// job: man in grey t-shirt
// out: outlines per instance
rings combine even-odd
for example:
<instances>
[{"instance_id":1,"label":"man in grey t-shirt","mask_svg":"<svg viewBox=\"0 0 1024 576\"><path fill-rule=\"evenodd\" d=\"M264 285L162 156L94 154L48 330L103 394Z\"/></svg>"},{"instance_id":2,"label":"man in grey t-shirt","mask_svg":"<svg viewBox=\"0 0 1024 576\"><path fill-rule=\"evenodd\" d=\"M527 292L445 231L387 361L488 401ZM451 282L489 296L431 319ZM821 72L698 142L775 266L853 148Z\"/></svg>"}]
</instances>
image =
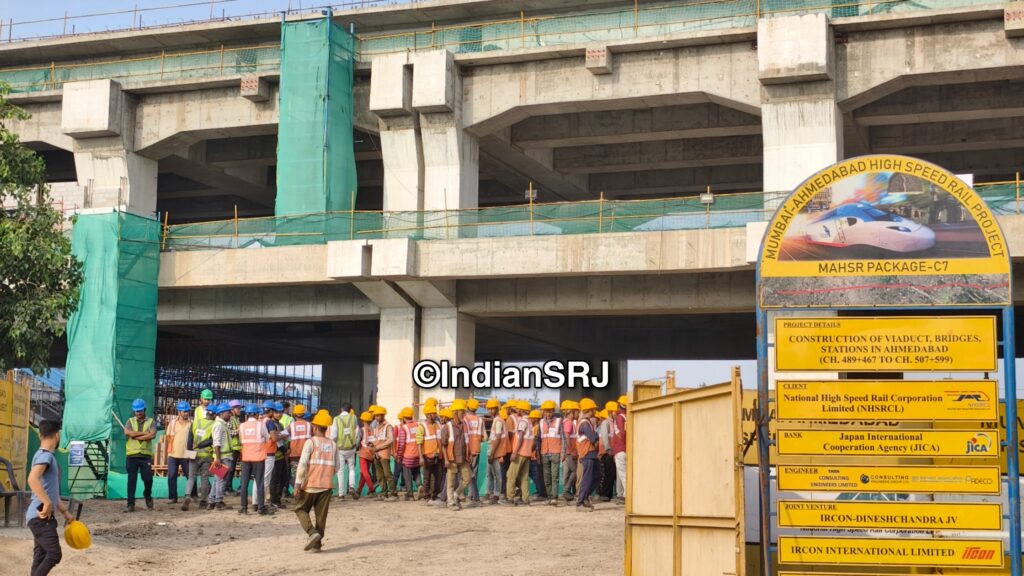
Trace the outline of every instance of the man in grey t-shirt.
<instances>
[{"instance_id":1,"label":"man in grey t-shirt","mask_svg":"<svg viewBox=\"0 0 1024 576\"><path fill-rule=\"evenodd\" d=\"M60 422L45 420L39 424L40 448L33 457L31 468L28 478L28 484L32 492L32 498L26 517L28 527L33 534L34 542L33 562L31 572L33 576L45 576L62 560L62 553L57 531L57 522L53 513L55 509L62 514L66 522L70 522L74 519L60 498L60 470L53 453L60 444Z\"/></svg>"}]
</instances>

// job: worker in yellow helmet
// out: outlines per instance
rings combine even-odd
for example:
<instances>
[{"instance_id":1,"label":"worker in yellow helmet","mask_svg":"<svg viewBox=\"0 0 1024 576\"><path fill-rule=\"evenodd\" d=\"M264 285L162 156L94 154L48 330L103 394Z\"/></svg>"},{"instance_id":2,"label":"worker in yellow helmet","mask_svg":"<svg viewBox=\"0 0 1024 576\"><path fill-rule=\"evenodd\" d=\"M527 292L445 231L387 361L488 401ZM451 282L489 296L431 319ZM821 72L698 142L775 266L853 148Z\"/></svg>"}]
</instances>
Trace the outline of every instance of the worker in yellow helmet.
<instances>
[{"instance_id":1,"label":"worker in yellow helmet","mask_svg":"<svg viewBox=\"0 0 1024 576\"><path fill-rule=\"evenodd\" d=\"M572 502L576 494L578 460L577 455L577 418L579 410L579 404L572 400L564 400L559 407L562 415L561 436L561 460L563 497L567 503Z\"/></svg>"},{"instance_id":2,"label":"worker in yellow helmet","mask_svg":"<svg viewBox=\"0 0 1024 576\"><path fill-rule=\"evenodd\" d=\"M540 465L547 496L547 504L552 506L557 505L557 501L559 478L559 471L562 453L561 429L562 425L561 418L556 417L554 413L557 404L552 400L547 400L541 404L541 413L542 417L539 423Z\"/></svg>"},{"instance_id":3,"label":"worker in yellow helmet","mask_svg":"<svg viewBox=\"0 0 1024 576\"><path fill-rule=\"evenodd\" d=\"M491 504L497 504L504 496L502 489L502 462L509 450L508 437L505 426L505 415L501 415L500 402L492 396L485 405L491 420L491 424L487 444L487 469L484 495Z\"/></svg>"},{"instance_id":4,"label":"worker in yellow helmet","mask_svg":"<svg viewBox=\"0 0 1024 576\"><path fill-rule=\"evenodd\" d=\"M335 442L325 436L332 423L332 418L327 410L321 409L312 419L312 436L304 444L296 470L295 484L296 496L295 513L301 526L308 536L304 549L311 552L320 552L325 531L326 521L330 506L333 481L340 463L339 456ZM314 512L315 523L310 517L310 511Z\"/></svg>"},{"instance_id":5,"label":"worker in yellow helmet","mask_svg":"<svg viewBox=\"0 0 1024 576\"><path fill-rule=\"evenodd\" d=\"M398 490L406 489L404 451L407 446L407 440L408 432L406 425L413 417L413 409L407 406L401 409L397 415L398 421L396 426L394 426L395 441L394 460L394 474L396 489L396 498ZM411 488L408 488L402 497L411 497ZM415 448L415 440L413 439L413 448ZM418 466L418 457L416 460Z\"/></svg>"},{"instance_id":6,"label":"worker in yellow helmet","mask_svg":"<svg viewBox=\"0 0 1024 576\"><path fill-rule=\"evenodd\" d=\"M598 486L599 502L610 502L615 495L616 472L611 443L612 437L613 419L618 409L618 402L610 401L604 405L603 415L598 426L599 442L598 461L599 481Z\"/></svg>"},{"instance_id":7,"label":"worker in yellow helmet","mask_svg":"<svg viewBox=\"0 0 1024 576\"><path fill-rule=\"evenodd\" d=\"M419 427L420 435L416 438L420 448L421 488L422 497L430 504L438 505L439 501L438 497L441 489L444 465L439 442L441 424L439 420L437 407L435 403L425 405L423 409L424 418Z\"/></svg>"},{"instance_id":8,"label":"worker in yellow helmet","mask_svg":"<svg viewBox=\"0 0 1024 576\"><path fill-rule=\"evenodd\" d=\"M623 395L618 398L619 409L611 419L611 437L610 441L611 453L615 465L616 475L616 504L625 505L627 469L627 458L626 449L627 445L626 420L628 397Z\"/></svg>"},{"instance_id":9,"label":"worker in yellow helmet","mask_svg":"<svg viewBox=\"0 0 1024 576\"><path fill-rule=\"evenodd\" d=\"M470 481L470 452L466 424L464 418L467 408L466 401L457 398L452 404L450 408L452 416L448 423L441 429L441 445L445 456L447 473L446 477L447 505L450 510L462 510L461 501Z\"/></svg>"},{"instance_id":10,"label":"worker in yellow helmet","mask_svg":"<svg viewBox=\"0 0 1024 576\"><path fill-rule=\"evenodd\" d=\"M387 413L386 409L380 406L374 406L372 412L376 426L373 431L373 437L369 445L373 451L375 467L377 472L377 481L381 489L377 499L393 503L398 500L396 487L391 466L391 458L395 437L393 428L385 419Z\"/></svg>"},{"instance_id":11,"label":"worker in yellow helmet","mask_svg":"<svg viewBox=\"0 0 1024 576\"><path fill-rule=\"evenodd\" d=\"M516 404L518 411L523 413L516 418L516 427L513 438L512 447L512 459L508 472L506 486L506 499L502 504L513 505L529 505L529 481L530 463L534 458L536 451L535 435L533 423L529 418L529 404L522 401ZM515 494L518 487L519 497Z\"/></svg>"},{"instance_id":12,"label":"worker in yellow helmet","mask_svg":"<svg viewBox=\"0 0 1024 576\"><path fill-rule=\"evenodd\" d=\"M466 402L466 409L463 419L465 427L468 445L470 469L468 503L468 507L477 507L481 505L478 480L478 471L484 433L484 422L477 414L479 407L479 401L475 398L469 398Z\"/></svg>"},{"instance_id":13,"label":"worker in yellow helmet","mask_svg":"<svg viewBox=\"0 0 1024 576\"><path fill-rule=\"evenodd\" d=\"M589 500L589 495L596 486L597 446L599 442L595 419L595 415L597 407L594 401L588 398L580 400L580 417L578 429L577 453L581 466L576 505L578 511L591 511L593 507Z\"/></svg>"}]
</instances>

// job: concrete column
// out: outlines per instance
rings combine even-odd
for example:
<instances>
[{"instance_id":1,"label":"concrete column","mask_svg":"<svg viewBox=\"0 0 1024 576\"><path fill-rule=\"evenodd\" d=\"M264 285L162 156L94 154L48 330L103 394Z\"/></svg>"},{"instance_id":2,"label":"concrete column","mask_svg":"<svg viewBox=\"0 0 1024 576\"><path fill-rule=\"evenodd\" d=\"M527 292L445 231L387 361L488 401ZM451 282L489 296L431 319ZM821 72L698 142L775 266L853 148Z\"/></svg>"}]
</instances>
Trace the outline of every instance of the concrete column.
<instances>
[{"instance_id":1,"label":"concrete column","mask_svg":"<svg viewBox=\"0 0 1024 576\"><path fill-rule=\"evenodd\" d=\"M157 161L134 154L135 102L122 91L118 83L108 79L70 82L64 84L61 117L61 132L72 138L78 185L88 187L84 200L85 208L122 206L128 211L142 216L153 217L156 211Z\"/></svg>"},{"instance_id":2,"label":"concrete column","mask_svg":"<svg viewBox=\"0 0 1024 576\"><path fill-rule=\"evenodd\" d=\"M412 383L412 370L419 357L419 329L420 319L419 310L413 306L402 308L386 308L381 310L380 321L379 351L377 373L377 389L375 403L386 408L391 419L404 407L418 403L419 391Z\"/></svg>"},{"instance_id":3,"label":"concrete column","mask_svg":"<svg viewBox=\"0 0 1024 576\"><path fill-rule=\"evenodd\" d=\"M423 209L423 152L419 132L419 119L412 109L413 79L413 58L407 52L375 56L371 65L370 111L379 118L380 133L384 171L383 207L385 211L414 211Z\"/></svg>"},{"instance_id":4,"label":"concrete column","mask_svg":"<svg viewBox=\"0 0 1024 576\"><path fill-rule=\"evenodd\" d=\"M826 14L813 14L762 18L758 23L758 54L759 78L762 84L763 183L766 194L766 209L775 210L782 198L813 173L843 158L843 133L842 116L836 105L834 78L833 33Z\"/></svg>"},{"instance_id":5,"label":"concrete column","mask_svg":"<svg viewBox=\"0 0 1024 576\"><path fill-rule=\"evenodd\" d=\"M324 363L322 367L320 407L329 409L332 414L339 413L342 402L348 402L357 408L365 408L368 404L364 403L365 375L363 361L356 359L343 359Z\"/></svg>"},{"instance_id":6,"label":"concrete column","mask_svg":"<svg viewBox=\"0 0 1024 576\"><path fill-rule=\"evenodd\" d=\"M446 308L423 308L420 345L420 358L438 361L447 360L452 364L472 368L475 362L475 319L459 312L453 307ZM420 391L423 397L432 396L443 402L449 402L457 397L469 397L472 390L448 390L434 389Z\"/></svg>"}]
</instances>

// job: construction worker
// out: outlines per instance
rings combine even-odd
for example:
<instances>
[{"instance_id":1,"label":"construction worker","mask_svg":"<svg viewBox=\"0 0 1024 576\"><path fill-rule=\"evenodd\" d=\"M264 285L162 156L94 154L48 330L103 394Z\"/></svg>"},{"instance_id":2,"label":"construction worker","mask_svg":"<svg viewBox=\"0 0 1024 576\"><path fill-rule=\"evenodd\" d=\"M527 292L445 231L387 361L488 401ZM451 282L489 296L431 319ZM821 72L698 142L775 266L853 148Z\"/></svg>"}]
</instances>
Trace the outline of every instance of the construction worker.
<instances>
[{"instance_id":1,"label":"construction worker","mask_svg":"<svg viewBox=\"0 0 1024 576\"><path fill-rule=\"evenodd\" d=\"M274 417L275 407L275 403L270 400L265 400L262 405L263 412L263 416L260 420L267 431L267 440L264 446L264 473L262 481L264 485L264 494L269 501L271 499L270 492L273 470L276 460L276 455L278 448L278 443L281 430L277 421ZM253 503L256 503L254 491ZM271 508L276 510L276 506Z\"/></svg>"},{"instance_id":2,"label":"construction worker","mask_svg":"<svg viewBox=\"0 0 1024 576\"><path fill-rule=\"evenodd\" d=\"M205 419L207 407L211 404L214 398L213 392L209 389L203 389L200 394L200 403L195 409L193 421L199 421Z\"/></svg>"},{"instance_id":3,"label":"construction worker","mask_svg":"<svg viewBox=\"0 0 1024 576\"><path fill-rule=\"evenodd\" d=\"M124 433L127 439L125 444L127 483L127 505L124 512L135 512L135 496L138 476L142 476L144 497L147 509L152 511L154 507L152 496L152 485L153 481L152 468L152 440L156 435L155 421L146 417L146 402L142 399L136 399L132 403L133 418L128 419L124 427Z\"/></svg>"},{"instance_id":4,"label":"construction worker","mask_svg":"<svg viewBox=\"0 0 1024 576\"><path fill-rule=\"evenodd\" d=\"M598 454L600 479L598 492L600 502L610 502L615 495L616 472L614 460L611 453L611 443L613 419L619 404L615 401L609 401L602 412L598 427L599 438L600 442Z\"/></svg>"},{"instance_id":5,"label":"construction worker","mask_svg":"<svg viewBox=\"0 0 1024 576\"><path fill-rule=\"evenodd\" d=\"M58 522L53 513L55 509L62 515L66 523L70 523L74 518L60 497L60 468L54 454L60 444L60 423L52 420L42 420L38 427L40 447L33 456L27 482L32 495L25 517L27 526L32 534L34 542L33 562L31 568L31 576L46 576L62 559L62 550L57 532ZM4 551L4 564L10 567L10 548Z\"/></svg>"},{"instance_id":6,"label":"construction worker","mask_svg":"<svg viewBox=\"0 0 1024 576\"><path fill-rule=\"evenodd\" d=\"M505 495L502 489L502 463L509 450L509 445L505 422L508 414L500 408L500 403L497 399L492 397L486 402L486 408L491 416L492 420L488 441L486 482L485 487L485 494L490 504L497 504Z\"/></svg>"},{"instance_id":7,"label":"construction worker","mask_svg":"<svg viewBox=\"0 0 1024 576\"><path fill-rule=\"evenodd\" d=\"M562 448L561 431L562 423L561 419L554 416L556 405L553 400L546 400L541 407L541 419L539 424L541 468L547 495L547 505L557 506L557 501L559 477L559 468L563 452Z\"/></svg>"},{"instance_id":8,"label":"construction worker","mask_svg":"<svg viewBox=\"0 0 1024 576\"><path fill-rule=\"evenodd\" d=\"M506 494L508 486L509 471L514 457L512 446L517 427L517 406L515 401L507 401L501 410L505 413L505 426L508 442L508 452L504 457L502 463L502 495Z\"/></svg>"},{"instance_id":9,"label":"construction worker","mask_svg":"<svg viewBox=\"0 0 1024 576\"><path fill-rule=\"evenodd\" d=\"M394 446L395 435L393 427L385 419L387 413L385 408L378 406L374 406L373 414L376 425L373 438L370 445L373 451L375 467L381 490L378 499L390 502L397 501L397 491L391 467L391 452Z\"/></svg>"},{"instance_id":10,"label":"construction worker","mask_svg":"<svg viewBox=\"0 0 1024 576\"><path fill-rule=\"evenodd\" d=\"M216 416L212 430L213 466L218 468L222 466L226 467L230 470L234 468L234 462L231 458L230 439L227 423L231 416L231 408L226 402L207 409L213 411ZM208 506L208 510L222 510L230 508L224 504L224 496L228 477L226 471L224 476L215 476L213 490L210 497Z\"/></svg>"},{"instance_id":11,"label":"construction worker","mask_svg":"<svg viewBox=\"0 0 1024 576\"><path fill-rule=\"evenodd\" d=\"M626 415L628 403L628 397L623 395L618 398L619 408L612 419L610 446L616 472L616 503L625 504L627 470L626 437Z\"/></svg>"},{"instance_id":12,"label":"construction worker","mask_svg":"<svg viewBox=\"0 0 1024 576\"><path fill-rule=\"evenodd\" d=\"M596 403L587 397L579 402L580 412L580 417L577 429L577 455L581 464L581 471L577 494L577 511L592 511L593 507L589 500L589 495L596 487L597 445L599 441L595 419Z\"/></svg>"},{"instance_id":13,"label":"construction worker","mask_svg":"<svg viewBox=\"0 0 1024 576\"><path fill-rule=\"evenodd\" d=\"M463 418L468 442L470 471L468 502L475 506L480 505L478 470L484 431L483 420L476 414L479 407L479 401L472 397L465 402L467 409Z\"/></svg>"},{"instance_id":14,"label":"construction worker","mask_svg":"<svg viewBox=\"0 0 1024 576\"><path fill-rule=\"evenodd\" d=\"M196 471L194 475L190 474L188 493L191 493L193 478L199 482L199 505L201 510L208 506L208 498L211 491L210 478L211 474L210 467L213 462L213 430L215 415L213 408L209 404L203 409L204 418L193 422L192 432L193 448L197 454L193 463ZM182 507L182 511L187 511L191 505L192 499L190 495L185 500Z\"/></svg>"},{"instance_id":15,"label":"construction worker","mask_svg":"<svg viewBox=\"0 0 1024 576\"><path fill-rule=\"evenodd\" d=\"M445 455L446 467L446 499L448 508L456 511L462 509L461 501L470 479L470 471L468 438L464 418L467 407L466 402L461 399L455 399L450 406L452 416L442 429L440 443Z\"/></svg>"},{"instance_id":16,"label":"construction worker","mask_svg":"<svg viewBox=\"0 0 1024 576\"><path fill-rule=\"evenodd\" d=\"M419 428L420 434L416 440L419 447L422 491L423 497L428 503L436 502L440 491L442 470L444 466L440 452L439 436L440 428L436 403L425 405L423 409L424 419Z\"/></svg>"},{"instance_id":17,"label":"construction worker","mask_svg":"<svg viewBox=\"0 0 1024 576\"><path fill-rule=\"evenodd\" d=\"M394 464L393 475L395 479L396 495L398 490L402 490L406 486L405 481L403 457L407 437L404 423L412 417L413 412L411 407L404 407L399 412L397 416L398 423L394 428L395 440L394 449L392 452L394 456Z\"/></svg>"},{"instance_id":18,"label":"construction worker","mask_svg":"<svg viewBox=\"0 0 1024 576\"><path fill-rule=\"evenodd\" d=\"M360 445L360 436L361 426L351 404L344 401L339 415L334 418L332 425L328 432L328 437L334 440L339 453L341 464L338 469L337 485L338 489L338 498L343 500L350 491L354 500L359 499L359 491L357 487L356 455Z\"/></svg>"},{"instance_id":19,"label":"construction worker","mask_svg":"<svg viewBox=\"0 0 1024 576\"><path fill-rule=\"evenodd\" d=\"M301 404L296 404L293 409L293 419L288 425L286 432L287 432L289 439L288 447L289 483L291 483L295 477L294 473L305 444L312 436L312 423L303 419L306 414L306 407Z\"/></svg>"},{"instance_id":20,"label":"construction worker","mask_svg":"<svg viewBox=\"0 0 1024 576\"><path fill-rule=\"evenodd\" d=\"M540 414L538 409L538 420L531 421L532 435L535 446L534 452L529 464L529 478L532 482L535 492L534 498L543 501L547 501L547 493L539 458L540 440L538 425ZM528 402L523 402L524 406L522 412L527 415L531 414L534 410Z\"/></svg>"},{"instance_id":21,"label":"construction worker","mask_svg":"<svg viewBox=\"0 0 1024 576\"><path fill-rule=\"evenodd\" d=\"M411 499L420 500L424 483L421 470L421 446L423 442L423 433L419 423L414 420L414 413L412 407L406 407L401 415L401 434L404 438L404 443L399 452L396 453L396 460L400 456L402 463L402 468L404 477L405 493L403 497L407 501ZM414 482L418 482L420 490L413 492Z\"/></svg>"},{"instance_id":22,"label":"construction worker","mask_svg":"<svg viewBox=\"0 0 1024 576\"><path fill-rule=\"evenodd\" d=\"M572 400L566 400L561 403L562 421L562 432L561 437L562 445L561 456L563 496L567 503L572 502L576 494L578 458L577 453L577 417L579 410L579 404Z\"/></svg>"},{"instance_id":23,"label":"construction worker","mask_svg":"<svg viewBox=\"0 0 1024 576\"><path fill-rule=\"evenodd\" d=\"M239 426L239 432L242 449L242 463L239 489L240 493L240 514L247 514L248 493L249 481L253 480L253 500L256 511L263 516L268 514L265 498L264 472L266 457L266 447L270 437L266 425L259 418L259 407L255 404L248 404L245 408L247 420Z\"/></svg>"},{"instance_id":24,"label":"construction worker","mask_svg":"<svg viewBox=\"0 0 1024 576\"><path fill-rule=\"evenodd\" d=\"M301 526L308 536L303 550L314 552L321 550L331 499L331 493L333 482L339 463L338 454L335 442L326 437L327 429L332 425L332 419L327 410L320 410L312 419L313 435L304 445L296 472L296 500L295 513ZM310 519L309 511L314 511L315 522Z\"/></svg>"},{"instance_id":25,"label":"construction worker","mask_svg":"<svg viewBox=\"0 0 1024 576\"><path fill-rule=\"evenodd\" d=\"M243 405L241 401L236 399L229 402L229 406L231 410L231 414L228 421L229 444L233 462L238 464L241 460L241 446L239 434L239 428L242 421L244 420ZM228 474L225 495L233 495L233 482L236 471L235 467L230 467Z\"/></svg>"},{"instance_id":26,"label":"construction worker","mask_svg":"<svg viewBox=\"0 0 1024 576\"><path fill-rule=\"evenodd\" d=\"M529 505L529 465L534 456L536 447L533 426L529 418L531 413L527 412L520 416L514 416L516 428L512 443L512 461L508 470L506 500L507 504L514 505ZM517 404L517 410L523 412L522 404ZM520 498L516 497L516 488L520 488ZM539 420L539 411L536 415Z\"/></svg>"},{"instance_id":27,"label":"construction worker","mask_svg":"<svg viewBox=\"0 0 1024 576\"><path fill-rule=\"evenodd\" d=\"M374 454L371 444L373 437L373 432L370 426L373 420L372 414L368 411L360 413L360 446L358 455L360 468L360 481L354 492L355 497L361 494L364 487L368 488L368 494L373 494L376 488L371 472L374 464Z\"/></svg>"},{"instance_id":28,"label":"construction worker","mask_svg":"<svg viewBox=\"0 0 1024 576\"><path fill-rule=\"evenodd\" d=\"M271 478L270 491L271 504L279 509L283 507L282 500L290 483L287 453L288 440L286 427L282 422L285 416L285 406L280 402L274 402L274 411L272 417L278 426L279 432L277 446L274 456L274 461ZM288 424L293 418L288 415Z\"/></svg>"},{"instance_id":29,"label":"construction worker","mask_svg":"<svg viewBox=\"0 0 1024 576\"><path fill-rule=\"evenodd\" d=\"M187 445L191 424L190 416L192 409L188 402L183 400L176 404L177 417L167 425L165 432L167 438L167 487L169 504L178 504L178 485L179 469L186 479L189 474L190 461L186 456Z\"/></svg>"}]
</instances>

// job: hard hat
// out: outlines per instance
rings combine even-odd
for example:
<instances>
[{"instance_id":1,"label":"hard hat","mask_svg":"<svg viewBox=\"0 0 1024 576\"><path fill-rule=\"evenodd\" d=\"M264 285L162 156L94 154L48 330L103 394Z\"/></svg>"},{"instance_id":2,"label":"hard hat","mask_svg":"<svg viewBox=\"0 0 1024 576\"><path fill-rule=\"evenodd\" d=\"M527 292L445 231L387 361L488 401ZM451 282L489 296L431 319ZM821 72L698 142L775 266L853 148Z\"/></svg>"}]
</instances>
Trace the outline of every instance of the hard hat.
<instances>
[{"instance_id":1,"label":"hard hat","mask_svg":"<svg viewBox=\"0 0 1024 576\"><path fill-rule=\"evenodd\" d=\"M435 416L438 412L436 406L437 405L429 404L425 406L424 405L423 412L425 415L430 414L435 414Z\"/></svg>"},{"instance_id":2,"label":"hard hat","mask_svg":"<svg viewBox=\"0 0 1024 576\"><path fill-rule=\"evenodd\" d=\"M146 401L140 398L141 399L136 399L132 402L131 407L133 411L145 411L146 407Z\"/></svg>"},{"instance_id":3,"label":"hard hat","mask_svg":"<svg viewBox=\"0 0 1024 576\"><path fill-rule=\"evenodd\" d=\"M227 403L220 403L215 411L215 414L219 414L218 415L223 413L230 412L231 408L229 404Z\"/></svg>"},{"instance_id":4,"label":"hard hat","mask_svg":"<svg viewBox=\"0 0 1024 576\"><path fill-rule=\"evenodd\" d=\"M319 427L324 428L329 428L331 425L333 420L327 410L321 408L312 419L312 424Z\"/></svg>"},{"instance_id":5,"label":"hard hat","mask_svg":"<svg viewBox=\"0 0 1024 576\"><path fill-rule=\"evenodd\" d=\"M440 411L440 416L444 418L452 419L453 415L452 410L448 409L449 408L445 408Z\"/></svg>"},{"instance_id":6,"label":"hard hat","mask_svg":"<svg viewBox=\"0 0 1024 576\"><path fill-rule=\"evenodd\" d=\"M359 418L363 422L368 422L372 421L373 417L372 414L368 411L366 411L361 413Z\"/></svg>"},{"instance_id":7,"label":"hard hat","mask_svg":"<svg viewBox=\"0 0 1024 576\"><path fill-rule=\"evenodd\" d=\"M471 411L476 411L479 407L479 401L475 398L470 398L467 402L467 409Z\"/></svg>"},{"instance_id":8,"label":"hard hat","mask_svg":"<svg viewBox=\"0 0 1024 576\"><path fill-rule=\"evenodd\" d=\"M493 397L488 399L485 405L486 409L500 408L500 401L496 398Z\"/></svg>"},{"instance_id":9,"label":"hard hat","mask_svg":"<svg viewBox=\"0 0 1024 576\"><path fill-rule=\"evenodd\" d=\"M590 398L583 398L579 403L579 409L582 411L591 410L595 410L597 407L596 403Z\"/></svg>"},{"instance_id":10,"label":"hard hat","mask_svg":"<svg viewBox=\"0 0 1024 576\"><path fill-rule=\"evenodd\" d=\"M245 412L248 414L258 414L260 411L259 405L252 403L245 405Z\"/></svg>"},{"instance_id":11,"label":"hard hat","mask_svg":"<svg viewBox=\"0 0 1024 576\"><path fill-rule=\"evenodd\" d=\"M405 418L409 419L413 418L414 412L412 407L403 407L398 416L400 419Z\"/></svg>"},{"instance_id":12,"label":"hard hat","mask_svg":"<svg viewBox=\"0 0 1024 576\"><path fill-rule=\"evenodd\" d=\"M177 403L176 407L177 411L182 412L190 412L191 408L190 404L186 401L182 400Z\"/></svg>"},{"instance_id":13,"label":"hard hat","mask_svg":"<svg viewBox=\"0 0 1024 576\"><path fill-rule=\"evenodd\" d=\"M499 417L503 419L507 419L508 418L508 414L506 409L502 407L499 411Z\"/></svg>"},{"instance_id":14,"label":"hard hat","mask_svg":"<svg viewBox=\"0 0 1024 576\"><path fill-rule=\"evenodd\" d=\"M465 411L467 407L465 401L461 399L456 399L451 403L450 409L452 412L459 411Z\"/></svg>"},{"instance_id":15,"label":"hard hat","mask_svg":"<svg viewBox=\"0 0 1024 576\"><path fill-rule=\"evenodd\" d=\"M515 404L511 401L506 401L501 407L502 410L507 410L510 408L515 408Z\"/></svg>"},{"instance_id":16,"label":"hard hat","mask_svg":"<svg viewBox=\"0 0 1024 576\"><path fill-rule=\"evenodd\" d=\"M532 419L539 419L541 418L541 414L539 410L534 409L530 411L528 417Z\"/></svg>"},{"instance_id":17,"label":"hard hat","mask_svg":"<svg viewBox=\"0 0 1024 576\"><path fill-rule=\"evenodd\" d=\"M276 402L275 400L274 405L274 410L278 412L284 412L284 405L280 402Z\"/></svg>"},{"instance_id":18,"label":"hard hat","mask_svg":"<svg viewBox=\"0 0 1024 576\"><path fill-rule=\"evenodd\" d=\"M524 400L522 401L518 401L517 406L519 410L527 411L531 411L531 406L529 402Z\"/></svg>"},{"instance_id":19,"label":"hard hat","mask_svg":"<svg viewBox=\"0 0 1024 576\"><path fill-rule=\"evenodd\" d=\"M201 392L200 397L202 399L209 400L213 400L214 396L213 392L209 389L205 389Z\"/></svg>"},{"instance_id":20,"label":"hard hat","mask_svg":"<svg viewBox=\"0 0 1024 576\"><path fill-rule=\"evenodd\" d=\"M597 412L597 416L598 418L603 420L608 418L608 414L606 410L599 410L601 411Z\"/></svg>"},{"instance_id":21,"label":"hard hat","mask_svg":"<svg viewBox=\"0 0 1024 576\"><path fill-rule=\"evenodd\" d=\"M620 395L618 399L618 403L621 405L626 406L629 404L629 400L627 395Z\"/></svg>"},{"instance_id":22,"label":"hard hat","mask_svg":"<svg viewBox=\"0 0 1024 576\"><path fill-rule=\"evenodd\" d=\"M273 401L269 400L265 400L262 404L262 408L265 410L274 410L275 408L275 404Z\"/></svg>"},{"instance_id":23,"label":"hard hat","mask_svg":"<svg viewBox=\"0 0 1024 576\"><path fill-rule=\"evenodd\" d=\"M424 401L424 405L437 405L437 399L433 397L429 397Z\"/></svg>"},{"instance_id":24,"label":"hard hat","mask_svg":"<svg viewBox=\"0 0 1024 576\"><path fill-rule=\"evenodd\" d=\"M567 401L568 403L568 407L563 409L579 411L580 409L580 405L578 402L570 400L571 401Z\"/></svg>"},{"instance_id":25,"label":"hard hat","mask_svg":"<svg viewBox=\"0 0 1024 576\"><path fill-rule=\"evenodd\" d=\"M301 404L296 404L293 409L293 413L296 417L300 417L305 414L307 410L305 406Z\"/></svg>"},{"instance_id":26,"label":"hard hat","mask_svg":"<svg viewBox=\"0 0 1024 576\"><path fill-rule=\"evenodd\" d=\"M605 406L605 410L610 413L618 411L619 406L616 401L608 401Z\"/></svg>"},{"instance_id":27,"label":"hard hat","mask_svg":"<svg viewBox=\"0 0 1024 576\"><path fill-rule=\"evenodd\" d=\"M372 404L366 410L372 414L377 406L378 405Z\"/></svg>"},{"instance_id":28,"label":"hard hat","mask_svg":"<svg viewBox=\"0 0 1024 576\"><path fill-rule=\"evenodd\" d=\"M72 520L66 527L64 533L64 537L67 544L72 548L78 550L83 550L91 547L91 535L89 530L85 524L77 520Z\"/></svg>"},{"instance_id":29,"label":"hard hat","mask_svg":"<svg viewBox=\"0 0 1024 576\"><path fill-rule=\"evenodd\" d=\"M241 401L236 399L237 400L231 400L229 403L229 407L233 409L233 408L238 407L242 407L243 405Z\"/></svg>"},{"instance_id":30,"label":"hard hat","mask_svg":"<svg viewBox=\"0 0 1024 576\"><path fill-rule=\"evenodd\" d=\"M548 400L543 402L541 406L541 410L555 410L556 408L556 403L552 400Z\"/></svg>"},{"instance_id":31,"label":"hard hat","mask_svg":"<svg viewBox=\"0 0 1024 576\"><path fill-rule=\"evenodd\" d=\"M377 407L376 405L372 407L371 412L374 416L382 415L386 415L387 411L384 407L378 406Z\"/></svg>"}]
</instances>

